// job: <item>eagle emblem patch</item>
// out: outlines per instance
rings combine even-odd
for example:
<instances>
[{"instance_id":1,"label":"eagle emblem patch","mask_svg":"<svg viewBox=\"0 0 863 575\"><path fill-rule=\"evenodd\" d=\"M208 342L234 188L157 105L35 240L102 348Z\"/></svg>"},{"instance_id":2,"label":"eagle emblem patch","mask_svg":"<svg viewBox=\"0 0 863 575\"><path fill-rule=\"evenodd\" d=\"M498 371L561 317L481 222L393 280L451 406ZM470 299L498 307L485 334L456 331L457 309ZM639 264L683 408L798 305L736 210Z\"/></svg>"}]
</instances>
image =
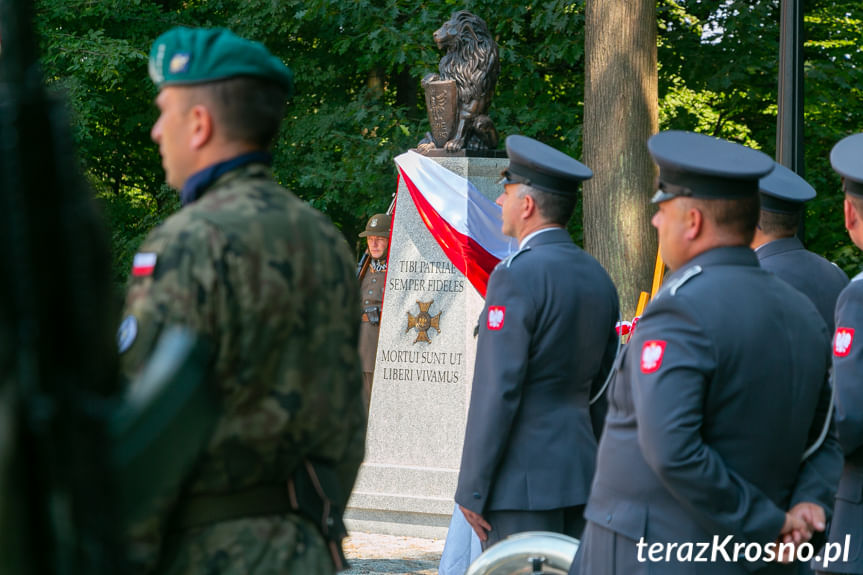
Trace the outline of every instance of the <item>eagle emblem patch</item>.
<instances>
[{"instance_id":1,"label":"eagle emblem patch","mask_svg":"<svg viewBox=\"0 0 863 575\"><path fill-rule=\"evenodd\" d=\"M505 317L505 306L490 306L488 311L487 320L487 326L489 330L499 330L503 328Z\"/></svg>"},{"instance_id":2,"label":"eagle emblem patch","mask_svg":"<svg viewBox=\"0 0 863 575\"><path fill-rule=\"evenodd\" d=\"M659 369L662 363L666 342L661 340L646 341L643 345L641 356L641 371L645 374L653 373Z\"/></svg>"},{"instance_id":3,"label":"eagle emblem patch","mask_svg":"<svg viewBox=\"0 0 863 575\"><path fill-rule=\"evenodd\" d=\"M834 355L838 357L846 357L850 352L852 347L854 335L854 328L837 327L834 337L833 346Z\"/></svg>"}]
</instances>

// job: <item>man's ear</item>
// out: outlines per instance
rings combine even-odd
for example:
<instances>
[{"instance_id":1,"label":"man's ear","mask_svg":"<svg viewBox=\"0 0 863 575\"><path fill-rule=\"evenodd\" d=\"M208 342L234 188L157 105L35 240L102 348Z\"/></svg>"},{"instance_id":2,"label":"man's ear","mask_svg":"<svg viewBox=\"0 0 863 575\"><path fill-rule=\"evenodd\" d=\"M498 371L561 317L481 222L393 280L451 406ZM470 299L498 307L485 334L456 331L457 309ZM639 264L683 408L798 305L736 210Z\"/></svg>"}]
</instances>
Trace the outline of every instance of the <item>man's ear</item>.
<instances>
[{"instance_id":1,"label":"man's ear","mask_svg":"<svg viewBox=\"0 0 863 575\"><path fill-rule=\"evenodd\" d=\"M190 140L190 144L193 149L200 149L213 138L213 118L211 113L207 107L199 104L194 106L191 110L191 114L193 125L192 135Z\"/></svg>"},{"instance_id":2,"label":"man's ear","mask_svg":"<svg viewBox=\"0 0 863 575\"><path fill-rule=\"evenodd\" d=\"M529 193L524 195L522 199L522 211L521 213L522 219L528 219L535 213L537 209L535 200Z\"/></svg>"},{"instance_id":3,"label":"man's ear","mask_svg":"<svg viewBox=\"0 0 863 575\"><path fill-rule=\"evenodd\" d=\"M685 219L686 228L684 236L687 240L695 240L703 233L705 224L704 215L700 208L691 204L686 210Z\"/></svg>"},{"instance_id":4,"label":"man's ear","mask_svg":"<svg viewBox=\"0 0 863 575\"><path fill-rule=\"evenodd\" d=\"M860 216L857 212L852 202L846 197L844 200L844 205L845 227L850 232L855 226L859 224Z\"/></svg>"}]
</instances>

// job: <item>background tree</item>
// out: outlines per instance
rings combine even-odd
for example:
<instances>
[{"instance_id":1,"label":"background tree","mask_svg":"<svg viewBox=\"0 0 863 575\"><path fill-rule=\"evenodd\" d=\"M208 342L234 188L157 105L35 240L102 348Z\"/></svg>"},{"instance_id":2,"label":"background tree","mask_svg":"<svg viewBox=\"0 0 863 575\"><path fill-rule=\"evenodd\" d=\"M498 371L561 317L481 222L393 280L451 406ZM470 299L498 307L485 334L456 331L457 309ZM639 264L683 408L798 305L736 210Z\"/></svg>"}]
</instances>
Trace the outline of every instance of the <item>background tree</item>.
<instances>
[{"instance_id":1,"label":"background tree","mask_svg":"<svg viewBox=\"0 0 863 575\"><path fill-rule=\"evenodd\" d=\"M586 63L584 131L584 159L594 172L594 177L584 185L584 233L586 249L599 259L618 287L623 317L633 318L640 291L650 291L657 243L650 221L653 211L648 201L654 190L655 167L647 149L646 140L658 130L658 105L655 0L587 0L585 45Z\"/></svg>"},{"instance_id":2,"label":"background tree","mask_svg":"<svg viewBox=\"0 0 863 575\"><path fill-rule=\"evenodd\" d=\"M35 0L46 76L68 95L75 122L75 136L82 163L103 204L111 226L118 291L125 280L132 255L146 232L177 207L176 193L165 186L157 149L148 136L155 117L155 89L147 78L147 55L154 38L174 25L227 26L245 36L262 41L297 72L297 89L277 144L274 168L279 181L329 215L352 244L367 217L386 208L397 183L392 158L415 145L428 128L419 81L425 73L436 69L440 54L430 36L456 10L467 9L485 18L499 45L502 69L490 113L502 136L520 133L540 139L578 158L582 158L585 10L584 0L544 0L526 3L513 0L419 1L387 0ZM658 0L656 19L658 30L659 126L716 134L774 153L779 0L751 1ZM860 71L863 67L863 9L858 0L807 0L806 5L806 176L819 191L819 198L809 206L806 225L811 247L856 273L859 262L841 226L838 180L826 160L830 148L842 135L863 129ZM632 232L611 220L599 238L609 246L624 246ZM656 250L646 244L633 252L632 259L651 262ZM570 223L570 231L578 243L583 241L580 210ZM636 279L620 277L619 287L624 295ZM613 34L623 34L623 22L614 22Z\"/></svg>"}]
</instances>

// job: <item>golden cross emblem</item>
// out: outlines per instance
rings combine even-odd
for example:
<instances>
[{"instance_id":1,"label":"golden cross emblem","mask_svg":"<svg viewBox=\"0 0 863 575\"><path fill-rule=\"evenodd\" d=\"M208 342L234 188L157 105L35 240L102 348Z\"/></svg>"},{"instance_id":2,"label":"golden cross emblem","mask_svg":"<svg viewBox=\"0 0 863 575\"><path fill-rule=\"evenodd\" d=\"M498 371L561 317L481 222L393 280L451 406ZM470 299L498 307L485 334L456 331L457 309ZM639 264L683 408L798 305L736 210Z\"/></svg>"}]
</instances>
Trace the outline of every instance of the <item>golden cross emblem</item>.
<instances>
[{"instance_id":1,"label":"golden cross emblem","mask_svg":"<svg viewBox=\"0 0 863 575\"><path fill-rule=\"evenodd\" d=\"M429 310L434 300L426 302L416 301L419 308L419 313L415 316L408 311L408 322L405 334L412 329L417 329L417 337L413 343L421 342L432 343L428 336L428 330L433 327L439 334L441 330L439 326L441 311L434 318L430 315Z\"/></svg>"}]
</instances>

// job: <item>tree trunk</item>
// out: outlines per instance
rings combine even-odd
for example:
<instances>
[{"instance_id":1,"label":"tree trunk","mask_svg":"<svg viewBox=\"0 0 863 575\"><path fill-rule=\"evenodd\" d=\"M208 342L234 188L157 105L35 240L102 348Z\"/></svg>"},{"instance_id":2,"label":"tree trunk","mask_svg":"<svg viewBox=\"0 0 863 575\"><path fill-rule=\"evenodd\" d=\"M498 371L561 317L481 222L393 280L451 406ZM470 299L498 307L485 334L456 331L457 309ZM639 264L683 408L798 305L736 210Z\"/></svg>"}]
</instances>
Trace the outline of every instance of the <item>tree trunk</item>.
<instances>
[{"instance_id":1,"label":"tree trunk","mask_svg":"<svg viewBox=\"0 0 863 575\"><path fill-rule=\"evenodd\" d=\"M649 201L653 192L656 169L646 146L647 139L658 130L657 27L655 0L586 0L585 45L586 67L584 118L584 163L594 171L594 177L584 184L584 227L585 247L606 269L617 286L624 320L633 318L640 291L650 291L657 249L656 233L650 224L653 209Z\"/></svg>"}]
</instances>

